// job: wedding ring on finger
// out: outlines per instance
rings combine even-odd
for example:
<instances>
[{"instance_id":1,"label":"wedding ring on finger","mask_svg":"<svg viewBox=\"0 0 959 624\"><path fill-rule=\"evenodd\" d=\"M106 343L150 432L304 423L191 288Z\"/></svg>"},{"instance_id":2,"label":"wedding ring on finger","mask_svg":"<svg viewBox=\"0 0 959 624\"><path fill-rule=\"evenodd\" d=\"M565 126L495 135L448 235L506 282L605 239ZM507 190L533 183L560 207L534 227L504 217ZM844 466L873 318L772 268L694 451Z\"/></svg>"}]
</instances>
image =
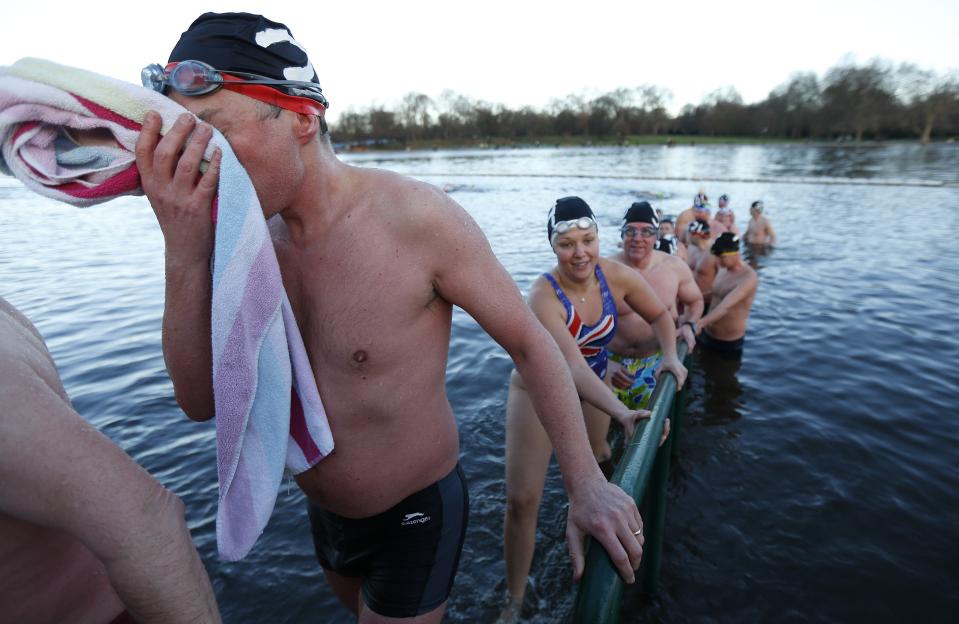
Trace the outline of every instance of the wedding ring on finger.
<instances>
[{"instance_id":1,"label":"wedding ring on finger","mask_svg":"<svg viewBox=\"0 0 959 624\"><path fill-rule=\"evenodd\" d=\"M639 529L633 532L633 533L635 536L639 536L643 534L642 533L643 530L641 526Z\"/></svg>"}]
</instances>

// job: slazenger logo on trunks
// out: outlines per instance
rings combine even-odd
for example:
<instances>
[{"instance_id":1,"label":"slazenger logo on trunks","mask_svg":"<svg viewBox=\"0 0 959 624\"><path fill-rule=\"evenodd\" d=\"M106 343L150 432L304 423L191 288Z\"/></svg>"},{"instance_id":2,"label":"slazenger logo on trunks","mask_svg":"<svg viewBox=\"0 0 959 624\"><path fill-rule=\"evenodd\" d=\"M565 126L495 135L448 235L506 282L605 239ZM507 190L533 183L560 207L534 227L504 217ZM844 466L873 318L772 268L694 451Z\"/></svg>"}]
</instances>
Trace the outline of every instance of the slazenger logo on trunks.
<instances>
[{"instance_id":1,"label":"slazenger logo on trunks","mask_svg":"<svg viewBox=\"0 0 959 624\"><path fill-rule=\"evenodd\" d=\"M424 514L420 512L416 512L412 513L406 514L401 522L401 526L406 526L425 523L430 520L430 516Z\"/></svg>"}]
</instances>

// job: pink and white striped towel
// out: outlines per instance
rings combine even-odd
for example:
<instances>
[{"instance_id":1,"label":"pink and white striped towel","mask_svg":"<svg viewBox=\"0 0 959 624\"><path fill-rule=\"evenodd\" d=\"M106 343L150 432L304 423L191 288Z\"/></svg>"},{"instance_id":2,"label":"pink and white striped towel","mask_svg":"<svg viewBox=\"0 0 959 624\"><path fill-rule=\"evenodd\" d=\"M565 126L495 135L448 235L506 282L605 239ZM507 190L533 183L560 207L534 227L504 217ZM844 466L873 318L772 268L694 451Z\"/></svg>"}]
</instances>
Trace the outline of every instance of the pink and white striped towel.
<instances>
[{"instance_id":1,"label":"pink and white striped towel","mask_svg":"<svg viewBox=\"0 0 959 624\"><path fill-rule=\"evenodd\" d=\"M295 474L308 470L333 450L332 436L307 354L283 286L271 239L252 183L223 136L216 131L205 156L209 158L215 145L222 150L221 174L215 208L217 214L212 279L212 343L219 493L217 540L221 558L238 561L248 553L270 519L285 467ZM0 172L15 175L24 185L40 194L78 206L89 206L123 195L142 194L133 151L145 114L152 109L161 114L164 134L185 109L157 92L97 74L29 57L0 70Z\"/></svg>"}]
</instances>

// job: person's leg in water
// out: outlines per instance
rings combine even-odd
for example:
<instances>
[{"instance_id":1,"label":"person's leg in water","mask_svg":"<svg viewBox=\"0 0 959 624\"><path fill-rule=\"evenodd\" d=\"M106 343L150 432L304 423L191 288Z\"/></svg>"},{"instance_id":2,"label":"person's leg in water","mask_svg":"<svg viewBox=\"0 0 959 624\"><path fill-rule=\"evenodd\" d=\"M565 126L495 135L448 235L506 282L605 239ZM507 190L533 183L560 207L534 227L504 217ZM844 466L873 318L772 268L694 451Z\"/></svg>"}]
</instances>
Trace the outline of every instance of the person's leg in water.
<instances>
[{"instance_id":1,"label":"person's leg in water","mask_svg":"<svg viewBox=\"0 0 959 624\"><path fill-rule=\"evenodd\" d=\"M552 450L549 440L535 413L532 403L519 375L514 372L511 378L507 403L506 436L506 489L507 501L504 528L504 553L506 565L506 576L509 601L497 622L505 623L518 621L534 552L538 513Z\"/></svg>"},{"instance_id":2,"label":"person's leg in water","mask_svg":"<svg viewBox=\"0 0 959 624\"><path fill-rule=\"evenodd\" d=\"M612 453L608 441L608 436L611 418L607 413L585 402L581 402L587 431L592 450L597 462L601 465L611 459Z\"/></svg>"}]
</instances>

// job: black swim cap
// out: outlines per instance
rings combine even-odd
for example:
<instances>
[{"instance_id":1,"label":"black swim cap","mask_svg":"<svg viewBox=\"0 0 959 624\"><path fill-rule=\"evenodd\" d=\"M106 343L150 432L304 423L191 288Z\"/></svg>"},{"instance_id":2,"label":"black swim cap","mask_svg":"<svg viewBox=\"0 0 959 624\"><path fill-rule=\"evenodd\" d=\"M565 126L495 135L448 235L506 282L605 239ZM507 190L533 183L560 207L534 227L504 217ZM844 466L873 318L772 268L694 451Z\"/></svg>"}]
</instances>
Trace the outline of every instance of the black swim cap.
<instances>
[{"instance_id":1,"label":"black swim cap","mask_svg":"<svg viewBox=\"0 0 959 624\"><path fill-rule=\"evenodd\" d=\"M319 79L304 49L294 39L290 31L284 24L272 21L260 15L245 13L216 13L208 12L196 19L182 35L170 54L168 62L178 62L186 60L202 61L223 72L244 72L279 80L293 80L315 83L319 88ZM285 93L289 91L284 87L273 87Z\"/></svg>"},{"instance_id":2,"label":"black swim cap","mask_svg":"<svg viewBox=\"0 0 959 624\"><path fill-rule=\"evenodd\" d=\"M556 200L548 215L547 229L548 239L552 243L552 233L555 224L564 221L574 220L583 217L588 217L594 220L594 214L589 206L584 200L577 196L567 196Z\"/></svg>"},{"instance_id":3,"label":"black swim cap","mask_svg":"<svg viewBox=\"0 0 959 624\"><path fill-rule=\"evenodd\" d=\"M678 240L676 236L672 235L670 235L659 238L656 249L674 256L678 246Z\"/></svg>"},{"instance_id":4,"label":"black swim cap","mask_svg":"<svg viewBox=\"0 0 959 624\"><path fill-rule=\"evenodd\" d=\"M696 219L691 221L688 227L688 233L702 233L709 234L711 230L709 222L704 220Z\"/></svg>"},{"instance_id":5,"label":"black swim cap","mask_svg":"<svg viewBox=\"0 0 959 624\"><path fill-rule=\"evenodd\" d=\"M659 227L659 220L652 205L645 200L640 202L634 202L626 212L624 216L624 223L639 222L648 223L655 227Z\"/></svg>"},{"instance_id":6,"label":"black swim cap","mask_svg":"<svg viewBox=\"0 0 959 624\"><path fill-rule=\"evenodd\" d=\"M761 213L763 212L764 206L763 202L760 200L756 200L758 201L754 201L751 205L751 209L754 209Z\"/></svg>"},{"instance_id":7,"label":"black swim cap","mask_svg":"<svg viewBox=\"0 0 959 624\"><path fill-rule=\"evenodd\" d=\"M723 232L716 240L711 247L711 252L713 255L720 256L739 252L740 246L739 241L739 237L731 232Z\"/></svg>"}]
</instances>

